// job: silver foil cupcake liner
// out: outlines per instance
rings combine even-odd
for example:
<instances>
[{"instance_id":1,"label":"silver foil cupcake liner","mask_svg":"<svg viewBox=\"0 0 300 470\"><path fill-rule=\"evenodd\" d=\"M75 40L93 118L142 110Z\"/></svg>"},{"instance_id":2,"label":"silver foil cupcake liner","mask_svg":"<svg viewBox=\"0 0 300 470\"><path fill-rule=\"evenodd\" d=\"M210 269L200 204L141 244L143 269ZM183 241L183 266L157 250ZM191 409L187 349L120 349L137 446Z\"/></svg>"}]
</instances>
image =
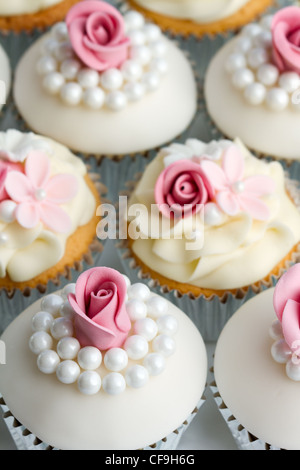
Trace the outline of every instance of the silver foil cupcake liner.
<instances>
[{"instance_id":1,"label":"silver foil cupcake liner","mask_svg":"<svg viewBox=\"0 0 300 470\"><path fill-rule=\"evenodd\" d=\"M38 437L33 434L15 418L5 403L4 400L0 393L0 407L2 411L4 421L18 450L60 450L51 446L46 443L41 441ZM203 396L193 411L181 425L177 429L167 436L159 441L140 450L158 451L163 450L176 450L182 436L195 417L201 407L205 401L205 397Z\"/></svg>"}]
</instances>

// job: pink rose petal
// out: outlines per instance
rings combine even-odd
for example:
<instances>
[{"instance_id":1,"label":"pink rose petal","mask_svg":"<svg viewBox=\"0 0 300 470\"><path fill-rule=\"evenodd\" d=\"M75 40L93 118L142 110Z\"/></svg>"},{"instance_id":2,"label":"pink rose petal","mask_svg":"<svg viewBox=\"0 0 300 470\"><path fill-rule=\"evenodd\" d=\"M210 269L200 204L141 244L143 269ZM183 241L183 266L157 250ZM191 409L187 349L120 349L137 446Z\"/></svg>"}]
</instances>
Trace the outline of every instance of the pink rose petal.
<instances>
[{"instance_id":1,"label":"pink rose petal","mask_svg":"<svg viewBox=\"0 0 300 470\"><path fill-rule=\"evenodd\" d=\"M293 300L296 302L300 303L300 265L298 262L288 270L279 280L275 288L273 299L273 303L275 311L279 321L281 321L284 309L286 304L289 299Z\"/></svg>"}]
</instances>

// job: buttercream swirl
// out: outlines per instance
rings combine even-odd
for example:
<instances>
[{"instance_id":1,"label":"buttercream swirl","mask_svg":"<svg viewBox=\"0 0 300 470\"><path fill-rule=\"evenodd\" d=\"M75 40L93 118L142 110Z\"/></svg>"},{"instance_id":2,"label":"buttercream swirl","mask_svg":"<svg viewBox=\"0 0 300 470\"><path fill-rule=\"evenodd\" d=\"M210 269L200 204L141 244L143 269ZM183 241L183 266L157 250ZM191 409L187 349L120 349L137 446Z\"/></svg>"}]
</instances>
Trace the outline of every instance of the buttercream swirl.
<instances>
[{"instance_id":1,"label":"buttercream swirl","mask_svg":"<svg viewBox=\"0 0 300 470\"><path fill-rule=\"evenodd\" d=\"M252 284L265 277L289 252L300 240L300 215L297 208L286 193L284 172L281 165L276 162L267 163L252 156L239 140L235 141L235 145L242 154L244 161L243 179L259 177L266 181L272 180L274 185L272 194L265 195L261 193L257 199L264 203L268 211L268 217L258 221L243 207L234 216L221 212L212 224L209 216L204 225L204 245L202 240L195 244L192 250L186 250L195 222L193 217L177 220L167 233L155 232L154 227L159 227L160 214L150 210L155 203L154 190L157 179L166 166L179 159L185 158L190 161L197 150L197 158L201 162L200 149L213 149L205 155L207 161L214 159L215 163L221 165L224 153L233 144L227 141L214 142L208 145L193 139L182 145L176 144L162 150L146 169L129 202L128 212L132 215L135 204L143 204L146 208L145 214L141 213L138 219L139 230L143 236L133 241L132 248L135 254L150 268L163 276L181 283L189 284L208 289L233 289ZM201 225L201 212L195 220ZM216 212L216 204L208 204ZM129 219L130 224L135 222L133 217ZM151 213L151 225L147 215Z\"/></svg>"},{"instance_id":2,"label":"buttercream swirl","mask_svg":"<svg viewBox=\"0 0 300 470\"><path fill-rule=\"evenodd\" d=\"M0 277L4 277L8 274L11 280L15 282L24 282L35 277L56 264L63 257L67 240L79 227L88 223L92 218L96 208L95 198L85 182L86 168L82 161L76 157L65 147L47 138L43 138L32 133L27 135L17 131L0 132L0 159L2 166L11 165L13 170L8 172L12 179L21 177L24 184L23 188L8 184L6 177L5 189L13 199L3 200L0 205L0 231L2 243L0 245ZM43 158L47 165L43 167L46 172L42 175L30 165L27 169L33 178L30 183L26 178L25 170L26 165L9 161L9 150L18 148L18 154L23 156L22 147L22 140L28 152L32 151L33 155L37 155L36 146L43 147ZM20 191L23 191L22 199L25 204L20 220L33 222L31 211L34 205L36 218L33 223L20 225L17 215L17 209L20 202ZM59 179L67 177L67 186L62 191L53 191ZM32 196L32 180L37 186L34 202ZM48 212L46 219L51 222L45 224L40 210L43 205L44 215ZM63 231L57 230L56 221L64 224ZM55 221L57 214L60 218ZM54 227L50 220L54 221ZM20 171L16 172L17 167Z\"/></svg>"}]
</instances>

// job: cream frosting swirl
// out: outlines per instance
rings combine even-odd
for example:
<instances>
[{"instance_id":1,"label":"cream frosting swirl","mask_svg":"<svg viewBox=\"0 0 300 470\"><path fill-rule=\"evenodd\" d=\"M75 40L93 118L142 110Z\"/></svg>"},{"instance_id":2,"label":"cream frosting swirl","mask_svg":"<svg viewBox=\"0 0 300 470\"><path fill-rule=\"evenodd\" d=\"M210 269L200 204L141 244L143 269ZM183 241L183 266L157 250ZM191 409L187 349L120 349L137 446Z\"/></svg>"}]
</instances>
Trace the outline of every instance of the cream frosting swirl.
<instances>
[{"instance_id":1,"label":"cream frosting swirl","mask_svg":"<svg viewBox=\"0 0 300 470\"><path fill-rule=\"evenodd\" d=\"M267 163L252 156L239 140L234 142L244 157L244 179L256 176L272 178L276 191L261 198L270 213L266 220L255 220L247 211L241 211L235 215L231 216L219 210L215 204L208 204L204 222L204 240L194 241L193 249L186 249L187 243L191 241L191 234L195 227L188 227L188 219L178 221L168 232L154 231L159 225L154 219L160 217L159 212L155 213L151 212L151 205L155 205L154 189L157 179L167 165L182 159L193 160L204 157L213 160L221 165L222 157L232 142L228 141L212 142L208 145L192 138L184 145L176 144L160 151L152 163L148 166L129 201L128 212L129 227L137 222L143 236L134 240L132 246L134 254L154 271L165 277L178 282L209 289L222 290L238 288L252 284L266 277L271 271L290 251L300 241L300 216L299 211L286 192L284 170L278 162ZM139 214L138 221L133 217L135 204L146 206L147 212ZM200 213L195 224L203 224Z\"/></svg>"},{"instance_id":2,"label":"cream frosting swirl","mask_svg":"<svg viewBox=\"0 0 300 470\"><path fill-rule=\"evenodd\" d=\"M245 5L250 0L135 0L137 4L146 9L165 15L176 18L191 20L200 23L208 23L220 20L229 16L235 13Z\"/></svg>"},{"instance_id":3,"label":"cream frosting swirl","mask_svg":"<svg viewBox=\"0 0 300 470\"><path fill-rule=\"evenodd\" d=\"M78 189L75 196L68 201L60 205L60 209L69 215L70 225L66 233L58 233L46 226L41 221L30 229L21 226L14 217L10 218L5 209L3 214L0 208L0 277L4 277L8 274L11 280L15 282L24 282L33 278L53 266L63 257L67 240L77 229L90 221L96 209L95 199L84 178L87 172L85 166L81 160L73 155L67 148L49 139L38 136L32 133L24 134L14 130L0 133L0 141L2 145L0 151L0 158L4 159L11 155L16 155L16 148L18 151L18 155L22 155L22 141L27 150L42 147L50 162L51 176L66 174L71 175L77 182ZM11 205L14 201L8 201ZM23 156L18 159L23 160Z\"/></svg>"},{"instance_id":4,"label":"cream frosting swirl","mask_svg":"<svg viewBox=\"0 0 300 470\"><path fill-rule=\"evenodd\" d=\"M5 16L10 16L28 14L34 13L48 8L62 2L64 0L15 0L11 1L5 0L0 0L0 15Z\"/></svg>"}]
</instances>

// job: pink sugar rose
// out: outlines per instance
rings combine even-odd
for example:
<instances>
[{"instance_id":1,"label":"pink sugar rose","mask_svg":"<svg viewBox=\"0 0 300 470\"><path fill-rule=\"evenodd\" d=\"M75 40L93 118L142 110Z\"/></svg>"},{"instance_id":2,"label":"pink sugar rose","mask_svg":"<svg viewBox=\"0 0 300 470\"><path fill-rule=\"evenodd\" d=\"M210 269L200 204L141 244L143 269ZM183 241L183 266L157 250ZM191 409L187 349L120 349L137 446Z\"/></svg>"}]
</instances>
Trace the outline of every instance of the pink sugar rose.
<instances>
[{"instance_id":1,"label":"pink sugar rose","mask_svg":"<svg viewBox=\"0 0 300 470\"><path fill-rule=\"evenodd\" d=\"M116 347L121 347L127 337L131 327L131 323L125 305L127 288L124 278L119 272L113 269L104 267L97 267L88 270L79 276L76 285L75 295L71 293L68 297L70 304L75 312L75 326L76 336L82 346L93 346L101 350L106 350Z\"/></svg>"},{"instance_id":2,"label":"pink sugar rose","mask_svg":"<svg viewBox=\"0 0 300 470\"><path fill-rule=\"evenodd\" d=\"M156 183L155 190L155 199L161 213L166 217L181 217L187 217L193 215L201 210L201 205L205 204L211 200L213 196L213 191L212 187L198 163L186 160L179 160L166 168L160 175Z\"/></svg>"},{"instance_id":3,"label":"pink sugar rose","mask_svg":"<svg viewBox=\"0 0 300 470\"><path fill-rule=\"evenodd\" d=\"M5 160L0 160L0 202L4 200L9 199L9 197L5 189L5 184L8 173L12 171L23 172L23 168L21 164L15 163L10 162Z\"/></svg>"},{"instance_id":4,"label":"pink sugar rose","mask_svg":"<svg viewBox=\"0 0 300 470\"><path fill-rule=\"evenodd\" d=\"M280 10L275 14L272 23L273 51L273 60L281 72L290 71L294 71L300 73L300 7L292 6Z\"/></svg>"},{"instance_id":5,"label":"pink sugar rose","mask_svg":"<svg viewBox=\"0 0 300 470\"><path fill-rule=\"evenodd\" d=\"M115 8L105 2L93 0L89 0L75 5L69 12L66 18L66 23L68 28L70 40L73 48L75 52L85 65L100 72L107 70L107 69L120 66L128 57L128 50L130 42L129 38L125 36L125 29L123 17Z\"/></svg>"}]
</instances>

